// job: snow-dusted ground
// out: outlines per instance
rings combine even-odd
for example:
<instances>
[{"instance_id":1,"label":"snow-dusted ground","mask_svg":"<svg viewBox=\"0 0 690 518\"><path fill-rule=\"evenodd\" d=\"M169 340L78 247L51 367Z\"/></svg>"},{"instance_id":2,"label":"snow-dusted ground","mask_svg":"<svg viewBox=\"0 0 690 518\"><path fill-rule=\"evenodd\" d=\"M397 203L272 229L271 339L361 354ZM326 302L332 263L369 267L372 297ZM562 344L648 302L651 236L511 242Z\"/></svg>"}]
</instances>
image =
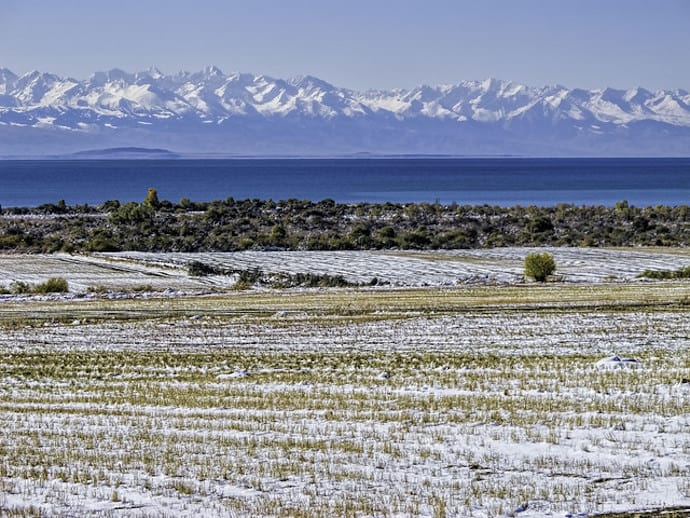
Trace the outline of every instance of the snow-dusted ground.
<instances>
[{"instance_id":1,"label":"snow-dusted ground","mask_svg":"<svg viewBox=\"0 0 690 518\"><path fill-rule=\"evenodd\" d=\"M105 257L63 254L39 255L0 255L0 286L9 287L12 282L19 281L34 284L43 282L52 277L62 277L67 280L72 292L83 292L89 289L127 290L136 287L149 285L155 290L199 290L214 285L210 279L189 278L184 269L160 267L149 264L142 264L132 261L111 260Z\"/></svg>"},{"instance_id":2,"label":"snow-dusted ground","mask_svg":"<svg viewBox=\"0 0 690 518\"><path fill-rule=\"evenodd\" d=\"M367 283L374 277L393 286L452 286L477 283L513 283L522 281L525 255L535 251L548 251L554 255L558 268L557 273L564 282L599 282L632 281L646 269L659 270L673 270L690 265L690 251L680 249L508 248L421 252L414 251L266 252L210 253L154 253L128 252L90 255L0 255L0 286L8 287L12 281L37 283L56 276L67 278L71 292L83 292L90 288L125 290L150 285L154 290L195 291L230 287L237 278L233 276L189 277L186 266L193 260L224 268L236 270L258 268L267 273L319 273L343 276L352 282Z\"/></svg>"},{"instance_id":3,"label":"snow-dusted ground","mask_svg":"<svg viewBox=\"0 0 690 518\"><path fill-rule=\"evenodd\" d=\"M631 281L646 269L659 270L673 270L690 265L690 251L682 249L604 249L582 248L529 248L514 247L506 248L444 251L418 251L254 252L187 254L183 253L155 254L132 252L107 254L111 257L134 259L146 264L183 265L195 260L226 268L241 269L260 268L267 272L301 273L312 272L343 276L355 282L367 283L373 277L401 286L445 286L475 282L489 282L509 283L521 281L524 270L524 259L529 253L547 251L553 255L558 267L557 273L567 282Z\"/></svg>"},{"instance_id":4,"label":"snow-dusted ground","mask_svg":"<svg viewBox=\"0 0 690 518\"><path fill-rule=\"evenodd\" d=\"M103 322L0 327L0 510L29 510L42 515L161 516L516 516L527 517L589 515L599 512L690 504L690 316L687 311L583 311L486 310L451 314L419 314L410 318L389 318L377 311L370 320L328 320L279 313L271 316L232 315ZM599 360L614 356L638 360L635 368L602 368Z\"/></svg>"}]
</instances>

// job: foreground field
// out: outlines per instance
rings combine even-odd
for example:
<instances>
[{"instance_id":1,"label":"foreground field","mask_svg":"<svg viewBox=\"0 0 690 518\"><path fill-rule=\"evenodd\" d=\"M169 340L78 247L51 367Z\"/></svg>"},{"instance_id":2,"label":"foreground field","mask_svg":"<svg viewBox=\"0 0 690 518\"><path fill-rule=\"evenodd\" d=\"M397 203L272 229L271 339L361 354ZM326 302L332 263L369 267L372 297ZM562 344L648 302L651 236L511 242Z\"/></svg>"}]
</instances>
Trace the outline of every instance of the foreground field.
<instances>
[{"instance_id":1,"label":"foreground field","mask_svg":"<svg viewBox=\"0 0 690 518\"><path fill-rule=\"evenodd\" d=\"M199 297L111 300L11 300L0 307L0 508L5 516L460 516L589 516L601 512L690 505L690 283L519 286L400 290L351 290L245 293ZM598 361L614 354L638 359L634 367Z\"/></svg>"}]
</instances>

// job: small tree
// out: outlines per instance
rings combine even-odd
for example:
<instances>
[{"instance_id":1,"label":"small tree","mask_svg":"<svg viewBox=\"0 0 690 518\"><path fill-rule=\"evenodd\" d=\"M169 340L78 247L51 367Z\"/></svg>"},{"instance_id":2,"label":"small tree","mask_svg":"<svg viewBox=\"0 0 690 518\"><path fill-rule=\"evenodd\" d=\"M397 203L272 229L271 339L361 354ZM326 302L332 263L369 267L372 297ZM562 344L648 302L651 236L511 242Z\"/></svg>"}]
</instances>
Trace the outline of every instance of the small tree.
<instances>
[{"instance_id":1,"label":"small tree","mask_svg":"<svg viewBox=\"0 0 690 518\"><path fill-rule=\"evenodd\" d=\"M154 188L149 188L147 195L144 201L144 205L149 208L154 209L158 209L161 205L157 194L157 190Z\"/></svg>"},{"instance_id":2,"label":"small tree","mask_svg":"<svg viewBox=\"0 0 690 518\"><path fill-rule=\"evenodd\" d=\"M537 282L544 282L548 276L554 273L556 269L556 264L552 255L546 252L541 253L532 253L527 255L525 259L525 276L534 278Z\"/></svg>"}]
</instances>

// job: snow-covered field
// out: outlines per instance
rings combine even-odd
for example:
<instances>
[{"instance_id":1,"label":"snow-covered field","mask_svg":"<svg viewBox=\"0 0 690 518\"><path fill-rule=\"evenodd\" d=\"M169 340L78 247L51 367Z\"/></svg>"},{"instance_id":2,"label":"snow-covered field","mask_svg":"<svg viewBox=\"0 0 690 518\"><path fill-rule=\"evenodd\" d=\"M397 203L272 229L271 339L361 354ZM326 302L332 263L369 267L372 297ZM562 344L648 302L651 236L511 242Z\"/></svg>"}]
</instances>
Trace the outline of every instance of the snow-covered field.
<instances>
[{"instance_id":1,"label":"snow-covered field","mask_svg":"<svg viewBox=\"0 0 690 518\"><path fill-rule=\"evenodd\" d=\"M655 249L523 248L499 248L486 250L466 250L425 252L403 251L273 252L207 253L200 254L127 252L84 256L63 254L26 256L18 255L0 255L0 287L7 287L14 281L38 283L55 276L66 278L72 292L119 290L148 287L155 291L187 292L229 288L237 278L230 276L189 277L186 266L192 261L199 261L221 268L235 270L258 268L267 273L316 273L343 276L351 282L367 283L375 276L379 281L398 287L433 286L451 286L490 283L508 284L522 281L525 256L530 252L546 250L554 255L558 267L557 274L565 282L626 282L635 280L645 269L660 270L673 270L690 265L690 251L683 249Z\"/></svg>"},{"instance_id":2,"label":"snow-covered field","mask_svg":"<svg viewBox=\"0 0 690 518\"><path fill-rule=\"evenodd\" d=\"M690 265L690 251L683 249L606 249L580 248L531 248L509 247L505 248L443 251L415 251L257 252L184 254L186 253L155 254L131 252L110 254L106 256L138 260L145 264L172 265L185 265L194 260L225 268L242 269L260 268L268 272L303 273L310 272L341 275L354 282L366 283L374 277L398 286L451 286L464 283L485 282L513 283L522 279L525 257L528 253L546 251L554 255L559 274L565 282L588 282L633 280L646 269L671 270Z\"/></svg>"},{"instance_id":3,"label":"snow-covered field","mask_svg":"<svg viewBox=\"0 0 690 518\"><path fill-rule=\"evenodd\" d=\"M172 300L13 302L17 318L0 320L0 509L3 515L126 516L522 516L591 516L601 511L690 506L690 328L687 286L679 292L663 283L655 285L673 305L606 307L619 292L619 285L542 287L468 287L453 289L253 293ZM451 267L470 268L473 251L446 258L370 254L379 260L368 273L356 255L332 254L323 271L334 272L350 260L351 270L377 276L389 258L431 268L428 279L441 279ZM620 278L658 259L660 255L640 256L634 266L615 264L610 269ZM481 253L480 265L494 257L501 273L519 259L494 251ZM160 306L161 311L135 320L117 317L112 308L131 313ZM546 307L528 302L561 293L565 302ZM628 291L646 302L647 284ZM289 255L276 254L276 264L289 269ZM227 265L238 256L213 254ZM613 356L637 360L600 362ZM318 254L303 256L314 267ZM18 318L34 309L31 321ZM689 257L676 256L671 268ZM566 251L556 262L567 264ZM576 310L573 300L587 303Z\"/></svg>"}]
</instances>

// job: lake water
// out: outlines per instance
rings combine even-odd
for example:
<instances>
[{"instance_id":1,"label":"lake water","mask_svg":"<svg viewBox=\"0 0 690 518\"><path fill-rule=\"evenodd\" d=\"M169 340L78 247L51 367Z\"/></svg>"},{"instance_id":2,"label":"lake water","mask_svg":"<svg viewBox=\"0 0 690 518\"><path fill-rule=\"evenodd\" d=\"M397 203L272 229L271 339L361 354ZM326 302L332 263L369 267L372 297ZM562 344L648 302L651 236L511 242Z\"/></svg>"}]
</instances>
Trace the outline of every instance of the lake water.
<instances>
[{"instance_id":1,"label":"lake water","mask_svg":"<svg viewBox=\"0 0 690 518\"><path fill-rule=\"evenodd\" d=\"M278 200L292 198L317 201L328 198L341 202L430 202L510 206L570 204L611 206L623 199L636 206L690 204L690 159L547 159L525 158L459 159L433 158L383 158L379 159L263 159L183 160L12 160L0 161L0 205L5 207L18 206L34 206L64 199L67 204L97 204L110 199L124 201L143 201L149 187L156 188L160 198L176 202L185 197L195 201L207 201L232 197L236 199L254 198Z\"/></svg>"}]
</instances>

